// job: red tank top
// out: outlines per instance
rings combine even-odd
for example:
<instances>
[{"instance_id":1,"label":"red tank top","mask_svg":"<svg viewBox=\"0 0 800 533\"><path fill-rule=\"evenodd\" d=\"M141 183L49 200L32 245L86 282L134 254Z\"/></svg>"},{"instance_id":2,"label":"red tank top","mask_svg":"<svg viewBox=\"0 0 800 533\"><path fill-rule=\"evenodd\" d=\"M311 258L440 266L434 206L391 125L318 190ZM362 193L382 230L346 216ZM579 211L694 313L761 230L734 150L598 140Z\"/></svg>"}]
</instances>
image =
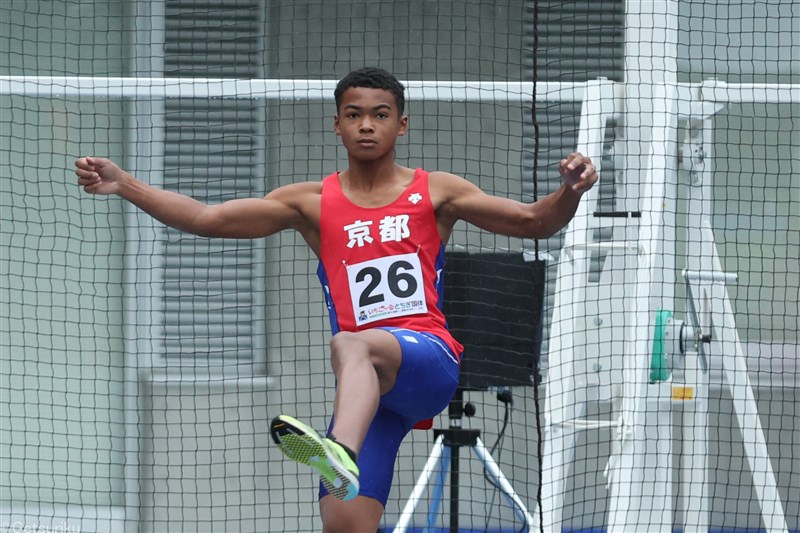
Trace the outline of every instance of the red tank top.
<instances>
[{"instance_id":1,"label":"red tank top","mask_svg":"<svg viewBox=\"0 0 800 533\"><path fill-rule=\"evenodd\" d=\"M464 347L454 339L448 330L441 306L443 290L444 246L438 233L435 215L428 188L428 172L417 168L412 182L396 200L382 207L366 208L353 204L342 192L337 173L327 176L323 181L321 204L319 277L324 289L333 333L340 331L355 331L383 326L405 328L434 334L443 340L459 359Z\"/></svg>"}]
</instances>

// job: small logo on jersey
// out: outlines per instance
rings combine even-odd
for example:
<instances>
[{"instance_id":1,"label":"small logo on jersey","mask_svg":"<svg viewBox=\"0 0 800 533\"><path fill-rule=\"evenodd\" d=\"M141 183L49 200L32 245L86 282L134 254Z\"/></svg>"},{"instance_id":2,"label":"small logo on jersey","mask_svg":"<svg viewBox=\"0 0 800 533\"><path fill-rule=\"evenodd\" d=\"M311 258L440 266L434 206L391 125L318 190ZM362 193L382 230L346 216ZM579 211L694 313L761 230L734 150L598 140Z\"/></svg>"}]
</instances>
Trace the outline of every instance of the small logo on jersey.
<instances>
[{"instance_id":1,"label":"small logo on jersey","mask_svg":"<svg viewBox=\"0 0 800 533\"><path fill-rule=\"evenodd\" d=\"M415 205L423 199L422 195L419 193L413 193L408 197L408 201Z\"/></svg>"}]
</instances>

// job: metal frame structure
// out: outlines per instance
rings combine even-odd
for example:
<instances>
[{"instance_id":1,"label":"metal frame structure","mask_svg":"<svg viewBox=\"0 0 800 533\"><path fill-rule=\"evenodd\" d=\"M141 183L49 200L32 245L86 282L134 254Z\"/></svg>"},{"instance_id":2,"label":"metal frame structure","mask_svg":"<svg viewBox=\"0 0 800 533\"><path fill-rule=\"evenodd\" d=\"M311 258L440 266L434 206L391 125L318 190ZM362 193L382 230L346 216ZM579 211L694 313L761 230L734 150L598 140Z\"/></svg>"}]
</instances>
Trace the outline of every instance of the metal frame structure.
<instances>
[{"instance_id":1,"label":"metal frame structure","mask_svg":"<svg viewBox=\"0 0 800 533\"><path fill-rule=\"evenodd\" d=\"M638 94L635 106L631 106L624 86L601 80L589 83L584 94L603 95L584 99L578 150L601 162L603 134L608 118L625 118L632 107L649 117L645 146L646 161L634 186L639 189L625 197L640 201L637 211L620 211L624 216L613 219L615 240L595 243L592 232L610 219L597 217L597 187L588 193L568 229L558 269L549 354L543 481L543 520L546 531L561 531L567 470L574 456L578 430L615 427L615 436L606 474L610 491L608 528L609 532L672 531L672 411L680 406L683 423L683 446L692 448L683 458L680 492L684 514L683 532L708 531L710 506L707 476L709 353L720 359L731 396L767 532L788 532L787 525L746 365L725 283L735 282L737 276L723 272L709 220L713 165L711 157L713 116L723 110L726 102L797 102L800 96L797 86L762 87L723 86L716 82L686 88L673 83L651 84L646 101ZM654 383L650 377L654 315L663 302L672 303L674 265L665 264L664 257L675 257L673 206L676 196L666 193L677 186L680 121L689 129L683 149L693 181L688 206L688 240L691 251L683 277L690 306L690 338L679 339L686 364L682 379ZM586 417L588 401L609 400L615 405L614 417L605 421ZM592 251L609 254L598 284L588 282ZM611 325L600 329L599 316L609 317Z\"/></svg>"},{"instance_id":2,"label":"metal frame structure","mask_svg":"<svg viewBox=\"0 0 800 533\"><path fill-rule=\"evenodd\" d=\"M673 531L672 410L679 409L683 427L680 491L685 532L708 532L710 507L707 475L709 352L721 359L753 477L765 527L771 533L788 530L725 284L736 277L722 272L711 226L713 117L732 102L793 103L800 101L800 87L794 85L727 84L711 80L692 87L677 82L677 1L660 2L629 2L627 11L625 83L589 82L583 101L578 150L600 162L607 119L618 118L625 124L623 141L625 157L621 214L639 215L615 218L596 218L597 188L589 192L567 232L556 281L556 300L550 342L543 477L543 522L546 531L561 531L566 480L580 429L614 428L615 436L606 473L609 487L608 532ZM689 303L692 341L684 340L683 380L651 383L650 366L654 338L653 317L661 305L674 308L675 276L675 206L679 148L692 179L688 209L688 242L691 250L683 276ZM611 400L615 415L606 421L586 418L586 405L591 400ZM608 253L599 283L588 283L591 252ZM607 222L613 224L613 241L594 242L593 232ZM681 146L679 123L686 124L688 135ZM647 42L649 54L634 53L640 44ZM652 28L653 16L665 22L662 28Z\"/></svg>"}]
</instances>

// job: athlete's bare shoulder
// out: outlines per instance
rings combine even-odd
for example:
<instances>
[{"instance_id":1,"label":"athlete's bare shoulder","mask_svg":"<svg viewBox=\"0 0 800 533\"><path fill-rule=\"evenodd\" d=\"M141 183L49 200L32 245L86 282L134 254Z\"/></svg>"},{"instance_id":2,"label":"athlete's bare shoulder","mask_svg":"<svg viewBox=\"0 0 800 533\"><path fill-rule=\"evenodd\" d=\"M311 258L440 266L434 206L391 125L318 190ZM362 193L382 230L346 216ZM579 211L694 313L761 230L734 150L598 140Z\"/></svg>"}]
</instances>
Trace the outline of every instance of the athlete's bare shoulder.
<instances>
[{"instance_id":1,"label":"athlete's bare shoulder","mask_svg":"<svg viewBox=\"0 0 800 533\"><path fill-rule=\"evenodd\" d=\"M473 192L478 188L462 177L451 173L440 171L431 171L429 174L429 189L435 210L439 211L441 207L446 206L451 200L468 192Z\"/></svg>"},{"instance_id":2,"label":"athlete's bare shoulder","mask_svg":"<svg viewBox=\"0 0 800 533\"><path fill-rule=\"evenodd\" d=\"M304 181L285 185L273 190L266 195L266 198L284 200L300 200L309 197L320 197L322 192L322 181Z\"/></svg>"},{"instance_id":3,"label":"athlete's bare shoulder","mask_svg":"<svg viewBox=\"0 0 800 533\"><path fill-rule=\"evenodd\" d=\"M459 197L474 192L478 188L462 177L451 173L439 171L431 171L428 178L428 187L436 218L438 230L443 242L448 242L453 227L460 216L455 200Z\"/></svg>"},{"instance_id":4,"label":"athlete's bare shoulder","mask_svg":"<svg viewBox=\"0 0 800 533\"><path fill-rule=\"evenodd\" d=\"M265 199L277 201L299 212L303 217L318 221L321 202L322 188L322 181L304 181L285 185L273 190L266 195Z\"/></svg>"},{"instance_id":5,"label":"athlete's bare shoulder","mask_svg":"<svg viewBox=\"0 0 800 533\"><path fill-rule=\"evenodd\" d=\"M322 187L322 182L307 181L289 184L280 187L269 192L264 199L277 201L306 214L310 210L314 210L319 211L319 206L321 201Z\"/></svg>"},{"instance_id":6,"label":"athlete's bare shoulder","mask_svg":"<svg viewBox=\"0 0 800 533\"><path fill-rule=\"evenodd\" d=\"M313 251L318 254L319 246L319 231L322 193L322 181L304 181L285 185L273 190L265 196L265 200L276 202L290 209L293 213L291 227L301 233Z\"/></svg>"}]
</instances>

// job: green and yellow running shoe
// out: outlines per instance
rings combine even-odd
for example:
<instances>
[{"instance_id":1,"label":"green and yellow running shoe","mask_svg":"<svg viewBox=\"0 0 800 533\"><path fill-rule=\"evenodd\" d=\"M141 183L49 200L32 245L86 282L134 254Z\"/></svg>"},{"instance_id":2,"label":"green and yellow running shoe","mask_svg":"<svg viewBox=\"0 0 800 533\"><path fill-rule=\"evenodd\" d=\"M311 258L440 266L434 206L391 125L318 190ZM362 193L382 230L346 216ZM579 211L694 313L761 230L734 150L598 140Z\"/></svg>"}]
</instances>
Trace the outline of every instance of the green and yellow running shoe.
<instances>
[{"instance_id":1,"label":"green and yellow running shoe","mask_svg":"<svg viewBox=\"0 0 800 533\"><path fill-rule=\"evenodd\" d=\"M280 415L271 421L271 434L273 439L283 453L289 458L297 462L308 465L317 470L322 476L321 482L328 492L338 499L346 501L355 498L359 491L359 469L345 449L338 443L330 439L322 437L313 429L287 415Z\"/></svg>"}]
</instances>

